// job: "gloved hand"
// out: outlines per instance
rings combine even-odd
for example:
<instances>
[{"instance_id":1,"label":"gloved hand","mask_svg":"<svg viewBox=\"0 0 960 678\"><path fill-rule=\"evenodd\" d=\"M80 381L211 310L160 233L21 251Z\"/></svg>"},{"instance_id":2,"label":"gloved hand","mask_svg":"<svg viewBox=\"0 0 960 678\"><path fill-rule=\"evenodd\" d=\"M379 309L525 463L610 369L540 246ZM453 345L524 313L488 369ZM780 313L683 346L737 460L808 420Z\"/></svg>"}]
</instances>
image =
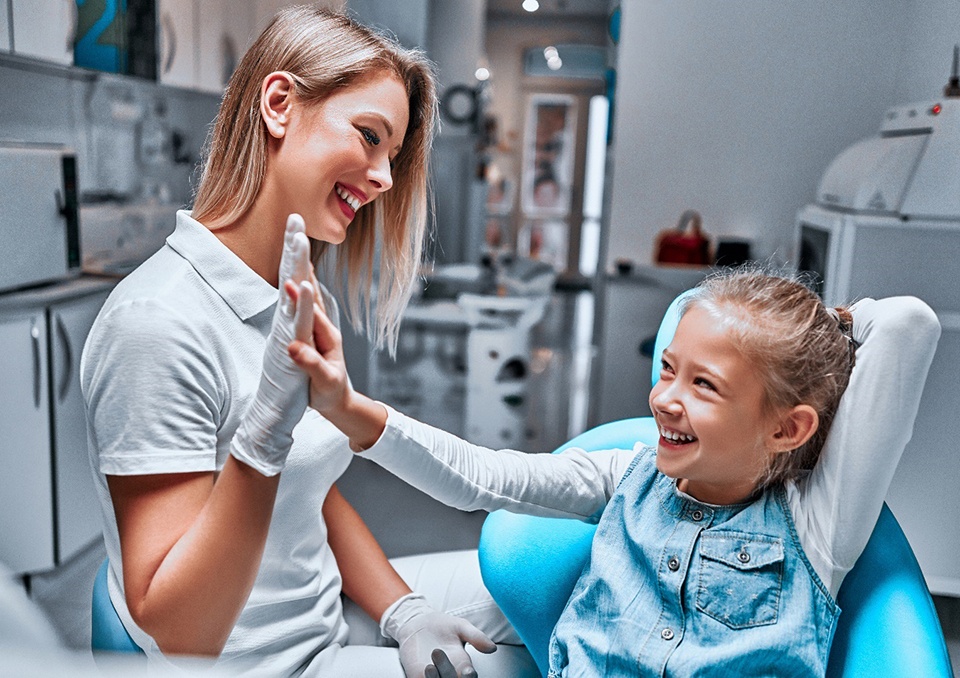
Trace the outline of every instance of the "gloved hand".
<instances>
[{"instance_id":1,"label":"gloved hand","mask_svg":"<svg viewBox=\"0 0 960 678\"><path fill-rule=\"evenodd\" d=\"M481 652L490 654L496 650L496 644L483 633L464 619L434 610L422 595L411 593L401 598L388 608L381 619L381 632L399 643L400 659L407 678L475 678L477 674L464 648L464 643L468 642Z\"/></svg>"},{"instance_id":2,"label":"gloved hand","mask_svg":"<svg viewBox=\"0 0 960 678\"><path fill-rule=\"evenodd\" d=\"M309 245L302 216L292 213L287 221L279 272L279 298L275 311L271 330L266 340L260 384L231 442L230 452L233 456L266 476L275 475L283 469L292 441L292 431L303 415L308 402L308 377L293 363L286 348L295 338L311 346L315 295L310 273ZM297 302L292 298L286 286L291 283L296 286Z\"/></svg>"}]
</instances>

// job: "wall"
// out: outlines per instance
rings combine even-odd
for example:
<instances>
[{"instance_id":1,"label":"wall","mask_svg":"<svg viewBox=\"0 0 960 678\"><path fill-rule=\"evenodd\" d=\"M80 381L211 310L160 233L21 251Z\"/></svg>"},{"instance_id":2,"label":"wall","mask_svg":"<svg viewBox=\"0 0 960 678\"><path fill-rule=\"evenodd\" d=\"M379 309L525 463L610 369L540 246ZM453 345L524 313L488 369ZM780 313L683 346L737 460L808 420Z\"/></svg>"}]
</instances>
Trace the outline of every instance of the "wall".
<instances>
[{"instance_id":1,"label":"wall","mask_svg":"<svg viewBox=\"0 0 960 678\"><path fill-rule=\"evenodd\" d=\"M611 217L604 258L608 266L619 256L646 262L651 260L655 236L661 229L673 226L684 208L697 208L703 215L705 229L712 235L739 235L755 239L755 256L788 259L792 254L794 212L813 198L818 181L831 160L850 143L875 133L884 109L900 100L896 78L906 36L903 20L914 3L903 0L810 0L772 3L766 0L623 0L614 132L615 138ZM925 11L923 25L938 23L948 11Z\"/></svg>"},{"instance_id":2,"label":"wall","mask_svg":"<svg viewBox=\"0 0 960 678\"><path fill-rule=\"evenodd\" d=\"M906 23L903 33L904 46L896 78L896 100L903 103L933 99L939 97L950 73L953 46L960 42L960 4L955 0L910 0L909 10L902 13Z\"/></svg>"}]
</instances>

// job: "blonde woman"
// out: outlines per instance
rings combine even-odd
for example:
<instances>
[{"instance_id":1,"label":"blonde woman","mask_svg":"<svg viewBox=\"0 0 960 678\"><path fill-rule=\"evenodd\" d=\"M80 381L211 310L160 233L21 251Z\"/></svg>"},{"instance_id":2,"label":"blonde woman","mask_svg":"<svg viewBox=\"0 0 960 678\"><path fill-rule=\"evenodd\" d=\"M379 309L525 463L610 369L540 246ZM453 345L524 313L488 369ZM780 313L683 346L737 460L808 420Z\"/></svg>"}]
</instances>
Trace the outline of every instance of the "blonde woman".
<instances>
[{"instance_id":1,"label":"blonde woman","mask_svg":"<svg viewBox=\"0 0 960 678\"><path fill-rule=\"evenodd\" d=\"M215 124L193 211L181 211L167 245L120 283L101 311L85 347L81 380L87 405L90 450L104 517L111 599L133 640L159 665L178 655L207 656L235 674L362 676L476 676L463 643L489 653L496 645L454 609L436 611L395 572L360 518L333 484L352 458L346 437L307 406L307 383L285 352L292 338L308 339L314 301L336 319L334 298L316 284L311 263L335 244L337 264L348 271L345 295L348 317L380 344L395 344L400 317L418 268L425 228L427 159L435 122L435 84L426 59L338 14L300 6L279 13L243 58L227 89ZM341 591L361 607L400 648L356 647L344 618ZM506 625L481 586L462 605L488 633ZM380 239L377 299L370 299L374 252Z\"/></svg>"}]
</instances>

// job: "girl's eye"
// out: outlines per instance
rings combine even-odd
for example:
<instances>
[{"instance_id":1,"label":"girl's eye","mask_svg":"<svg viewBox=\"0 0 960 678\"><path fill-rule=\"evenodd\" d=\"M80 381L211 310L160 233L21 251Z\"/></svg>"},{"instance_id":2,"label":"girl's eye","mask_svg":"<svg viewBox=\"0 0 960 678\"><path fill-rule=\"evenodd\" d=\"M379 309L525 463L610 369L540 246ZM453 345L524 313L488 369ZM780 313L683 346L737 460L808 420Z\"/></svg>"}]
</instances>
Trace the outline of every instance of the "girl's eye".
<instances>
[{"instance_id":1,"label":"girl's eye","mask_svg":"<svg viewBox=\"0 0 960 678\"><path fill-rule=\"evenodd\" d=\"M714 391L716 390L712 383L702 378L696 378L694 381L695 385L701 386L709 390Z\"/></svg>"},{"instance_id":2,"label":"girl's eye","mask_svg":"<svg viewBox=\"0 0 960 678\"><path fill-rule=\"evenodd\" d=\"M360 130L362 135L368 143L374 146L379 145L380 141L380 137L374 132L368 128L361 128Z\"/></svg>"},{"instance_id":3,"label":"girl's eye","mask_svg":"<svg viewBox=\"0 0 960 678\"><path fill-rule=\"evenodd\" d=\"M672 372L672 368L670 364L665 360L661 360L661 371L668 372Z\"/></svg>"}]
</instances>

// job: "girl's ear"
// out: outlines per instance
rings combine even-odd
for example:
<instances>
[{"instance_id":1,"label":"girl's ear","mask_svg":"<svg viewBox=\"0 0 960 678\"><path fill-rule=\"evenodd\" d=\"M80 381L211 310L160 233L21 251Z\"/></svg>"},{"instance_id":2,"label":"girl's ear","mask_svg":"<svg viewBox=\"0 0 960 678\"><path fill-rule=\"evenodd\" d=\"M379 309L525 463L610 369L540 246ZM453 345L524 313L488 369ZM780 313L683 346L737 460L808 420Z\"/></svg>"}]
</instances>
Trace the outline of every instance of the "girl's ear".
<instances>
[{"instance_id":1,"label":"girl's ear","mask_svg":"<svg viewBox=\"0 0 960 678\"><path fill-rule=\"evenodd\" d=\"M261 85L260 114L270 135L275 138L280 139L284 136L293 105L294 91L294 82L292 77L288 72L278 71L271 73L265 77Z\"/></svg>"},{"instance_id":2,"label":"girl's ear","mask_svg":"<svg viewBox=\"0 0 960 678\"><path fill-rule=\"evenodd\" d=\"M769 449L774 452L787 452L797 449L810 439L816 431L819 425L819 416L815 409L809 405L801 404L787 410L781 417L778 425L774 430L769 441Z\"/></svg>"}]
</instances>

